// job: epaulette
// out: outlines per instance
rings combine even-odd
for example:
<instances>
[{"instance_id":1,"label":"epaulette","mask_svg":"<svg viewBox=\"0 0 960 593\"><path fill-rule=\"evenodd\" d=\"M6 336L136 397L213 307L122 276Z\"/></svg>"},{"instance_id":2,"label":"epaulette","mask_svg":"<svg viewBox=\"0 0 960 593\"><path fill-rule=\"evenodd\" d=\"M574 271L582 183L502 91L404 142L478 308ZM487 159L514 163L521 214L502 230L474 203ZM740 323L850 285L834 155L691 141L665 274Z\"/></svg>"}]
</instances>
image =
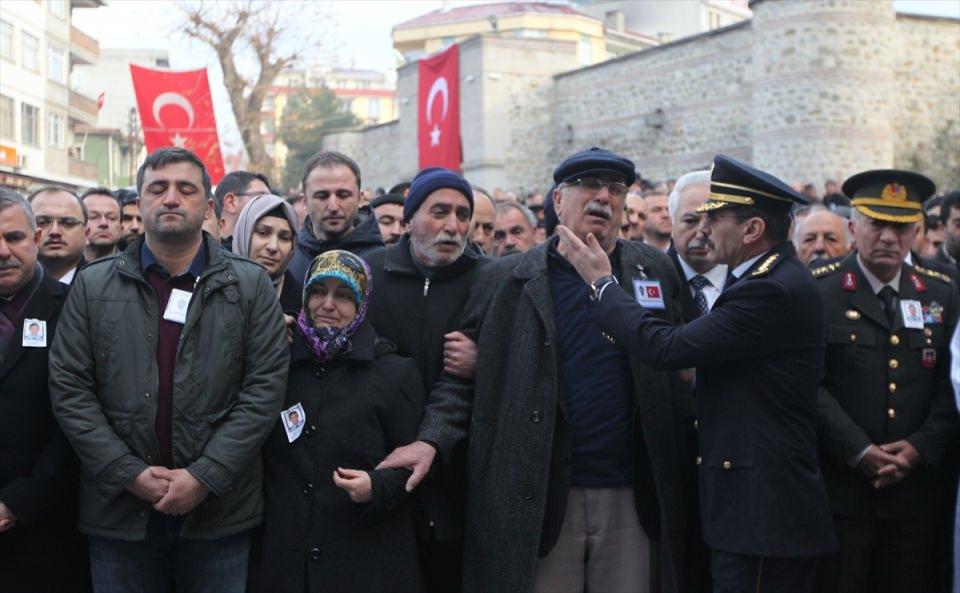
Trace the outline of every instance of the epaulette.
<instances>
[{"instance_id":1,"label":"epaulette","mask_svg":"<svg viewBox=\"0 0 960 593\"><path fill-rule=\"evenodd\" d=\"M835 262L811 270L812 275L816 278L822 277L837 271L841 268L840 262Z\"/></svg>"},{"instance_id":2,"label":"epaulette","mask_svg":"<svg viewBox=\"0 0 960 593\"><path fill-rule=\"evenodd\" d=\"M764 260L758 267L751 275L751 277L756 277L768 273L775 263L780 257L780 253L774 253Z\"/></svg>"},{"instance_id":3,"label":"epaulette","mask_svg":"<svg viewBox=\"0 0 960 593\"><path fill-rule=\"evenodd\" d=\"M926 276L939 280L948 284L952 283L951 278L945 274L938 271L923 267L915 264L914 267L915 271Z\"/></svg>"}]
</instances>

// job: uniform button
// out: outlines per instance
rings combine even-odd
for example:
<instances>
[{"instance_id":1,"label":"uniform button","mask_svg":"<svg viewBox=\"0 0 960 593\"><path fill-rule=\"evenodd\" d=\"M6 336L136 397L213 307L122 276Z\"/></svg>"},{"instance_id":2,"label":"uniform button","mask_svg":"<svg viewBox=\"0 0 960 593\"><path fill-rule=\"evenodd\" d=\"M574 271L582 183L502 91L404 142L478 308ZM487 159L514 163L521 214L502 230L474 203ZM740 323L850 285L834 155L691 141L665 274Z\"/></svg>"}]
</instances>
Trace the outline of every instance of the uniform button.
<instances>
[{"instance_id":1,"label":"uniform button","mask_svg":"<svg viewBox=\"0 0 960 593\"><path fill-rule=\"evenodd\" d=\"M929 328L924 328L924 335L930 337L928 336L932 336L932 330Z\"/></svg>"},{"instance_id":2,"label":"uniform button","mask_svg":"<svg viewBox=\"0 0 960 593\"><path fill-rule=\"evenodd\" d=\"M931 345L932 343L932 339L930 338L926 338L925 342L927 345Z\"/></svg>"},{"instance_id":3,"label":"uniform button","mask_svg":"<svg viewBox=\"0 0 960 593\"><path fill-rule=\"evenodd\" d=\"M701 456L697 456L696 459L696 465L701 465L702 463L702 458Z\"/></svg>"},{"instance_id":4,"label":"uniform button","mask_svg":"<svg viewBox=\"0 0 960 593\"><path fill-rule=\"evenodd\" d=\"M857 336L855 333L851 333L853 334L850 334L849 339L851 342L855 342L857 340Z\"/></svg>"},{"instance_id":5,"label":"uniform button","mask_svg":"<svg viewBox=\"0 0 960 593\"><path fill-rule=\"evenodd\" d=\"M725 460L724 462L723 460L722 466L724 470L728 470L732 468L732 464L729 460Z\"/></svg>"},{"instance_id":6,"label":"uniform button","mask_svg":"<svg viewBox=\"0 0 960 593\"><path fill-rule=\"evenodd\" d=\"M531 490L527 489L522 492L522 496L523 500L527 500L528 501L532 499L533 497L533 493Z\"/></svg>"},{"instance_id":7,"label":"uniform button","mask_svg":"<svg viewBox=\"0 0 960 593\"><path fill-rule=\"evenodd\" d=\"M304 485L303 492L304 496L308 496L307 497L311 496L314 487L312 483L307 483Z\"/></svg>"},{"instance_id":8,"label":"uniform button","mask_svg":"<svg viewBox=\"0 0 960 593\"><path fill-rule=\"evenodd\" d=\"M146 393L145 394L145 398L149 399L150 397L150 393L148 392Z\"/></svg>"},{"instance_id":9,"label":"uniform button","mask_svg":"<svg viewBox=\"0 0 960 593\"><path fill-rule=\"evenodd\" d=\"M899 365L899 364L898 360L894 359L890 359L888 363L891 370L892 369L897 369Z\"/></svg>"},{"instance_id":10,"label":"uniform button","mask_svg":"<svg viewBox=\"0 0 960 593\"><path fill-rule=\"evenodd\" d=\"M698 428L698 420L696 419L694 419L693 424L694 429L697 430Z\"/></svg>"},{"instance_id":11,"label":"uniform button","mask_svg":"<svg viewBox=\"0 0 960 593\"><path fill-rule=\"evenodd\" d=\"M146 333L146 337L148 338L152 338L153 333L149 331Z\"/></svg>"},{"instance_id":12,"label":"uniform button","mask_svg":"<svg viewBox=\"0 0 960 593\"><path fill-rule=\"evenodd\" d=\"M888 385L888 392L892 394L896 392L897 388L897 384L892 382Z\"/></svg>"},{"instance_id":13,"label":"uniform button","mask_svg":"<svg viewBox=\"0 0 960 593\"><path fill-rule=\"evenodd\" d=\"M895 334L890 336L890 344L895 346L899 345L900 341L900 338L896 335Z\"/></svg>"},{"instance_id":14,"label":"uniform button","mask_svg":"<svg viewBox=\"0 0 960 593\"><path fill-rule=\"evenodd\" d=\"M535 424L539 424L542 420L542 413L538 410L533 410L530 415L530 421Z\"/></svg>"},{"instance_id":15,"label":"uniform button","mask_svg":"<svg viewBox=\"0 0 960 593\"><path fill-rule=\"evenodd\" d=\"M549 347L551 346L551 341L549 337L545 337L543 342L544 346Z\"/></svg>"},{"instance_id":16,"label":"uniform button","mask_svg":"<svg viewBox=\"0 0 960 593\"><path fill-rule=\"evenodd\" d=\"M149 462L152 462L152 458L151 455L147 455L145 459Z\"/></svg>"},{"instance_id":17,"label":"uniform button","mask_svg":"<svg viewBox=\"0 0 960 593\"><path fill-rule=\"evenodd\" d=\"M896 412L894 408L889 408L888 411L888 417L891 419L895 419L896 415Z\"/></svg>"},{"instance_id":18,"label":"uniform button","mask_svg":"<svg viewBox=\"0 0 960 593\"><path fill-rule=\"evenodd\" d=\"M310 557L312 561L319 561L321 557L321 552L319 548L313 547L310 552Z\"/></svg>"}]
</instances>

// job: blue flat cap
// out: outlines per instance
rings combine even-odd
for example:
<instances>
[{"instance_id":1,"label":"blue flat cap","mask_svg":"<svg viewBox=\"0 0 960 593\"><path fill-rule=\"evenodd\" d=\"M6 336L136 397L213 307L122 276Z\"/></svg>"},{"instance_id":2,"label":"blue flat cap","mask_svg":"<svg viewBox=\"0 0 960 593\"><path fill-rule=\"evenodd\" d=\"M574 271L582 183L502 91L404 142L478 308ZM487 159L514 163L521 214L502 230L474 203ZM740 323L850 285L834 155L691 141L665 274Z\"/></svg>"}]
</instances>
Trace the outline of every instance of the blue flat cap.
<instances>
[{"instance_id":1,"label":"blue flat cap","mask_svg":"<svg viewBox=\"0 0 960 593\"><path fill-rule=\"evenodd\" d=\"M422 170L416 175L412 182L407 196L404 202L403 219L404 223L408 222L430 194L440 189L452 189L464 195L470 204L471 214L474 206L472 187L464 178L455 172L441 167L430 167Z\"/></svg>"},{"instance_id":2,"label":"blue flat cap","mask_svg":"<svg viewBox=\"0 0 960 593\"><path fill-rule=\"evenodd\" d=\"M698 212L705 212L733 206L752 206L766 210L787 212L795 205L807 205L809 201L781 180L770 174L750 166L729 156L719 154L715 156L711 174L711 183L707 201L698 208Z\"/></svg>"},{"instance_id":3,"label":"blue flat cap","mask_svg":"<svg viewBox=\"0 0 960 593\"><path fill-rule=\"evenodd\" d=\"M555 183L560 184L585 175L600 173L611 173L622 176L626 185L631 186L636 181L636 172L634 163L626 158L610 151L596 147L578 152L564 160L555 170L553 176Z\"/></svg>"}]
</instances>

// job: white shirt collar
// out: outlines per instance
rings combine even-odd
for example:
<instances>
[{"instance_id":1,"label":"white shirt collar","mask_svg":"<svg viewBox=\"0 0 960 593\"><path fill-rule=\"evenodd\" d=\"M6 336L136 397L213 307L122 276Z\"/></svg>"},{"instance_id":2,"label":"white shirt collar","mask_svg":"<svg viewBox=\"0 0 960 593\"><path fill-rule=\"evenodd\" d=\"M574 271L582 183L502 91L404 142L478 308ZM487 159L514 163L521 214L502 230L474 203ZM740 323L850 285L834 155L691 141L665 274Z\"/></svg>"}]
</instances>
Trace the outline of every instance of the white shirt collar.
<instances>
[{"instance_id":1,"label":"white shirt collar","mask_svg":"<svg viewBox=\"0 0 960 593\"><path fill-rule=\"evenodd\" d=\"M890 286L899 295L899 288L902 271L902 266L891 281L884 283L867 269L858 252L857 259L858 265L869 283L874 294L879 294L880 290L885 286Z\"/></svg>"},{"instance_id":2,"label":"white shirt collar","mask_svg":"<svg viewBox=\"0 0 960 593\"><path fill-rule=\"evenodd\" d=\"M697 275L701 275L709 280L712 286L722 291L727 275L728 266L724 264L718 264L705 273L701 274L694 270L678 252L677 257L686 280L688 281Z\"/></svg>"},{"instance_id":3,"label":"white shirt collar","mask_svg":"<svg viewBox=\"0 0 960 593\"><path fill-rule=\"evenodd\" d=\"M75 267L72 269L62 277L58 281L66 285L71 285L77 271L77 267Z\"/></svg>"},{"instance_id":4,"label":"white shirt collar","mask_svg":"<svg viewBox=\"0 0 960 593\"><path fill-rule=\"evenodd\" d=\"M912 255L912 251L908 251L904 259L904 262L909 265L913 266L914 264ZM862 264L860 268L863 268Z\"/></svg>"},{"instance_id":5,"label":"white shirt collar","mask_svg":"<svg viewBox=\"0 0 960 593\"><path fill-rule=\"evenodd\" d=\"M742 263L738 266L732 271L733 276L738 279L757 261L768 253L769 253L769 250L749 259Z\"/></svg>"}]
</instances>

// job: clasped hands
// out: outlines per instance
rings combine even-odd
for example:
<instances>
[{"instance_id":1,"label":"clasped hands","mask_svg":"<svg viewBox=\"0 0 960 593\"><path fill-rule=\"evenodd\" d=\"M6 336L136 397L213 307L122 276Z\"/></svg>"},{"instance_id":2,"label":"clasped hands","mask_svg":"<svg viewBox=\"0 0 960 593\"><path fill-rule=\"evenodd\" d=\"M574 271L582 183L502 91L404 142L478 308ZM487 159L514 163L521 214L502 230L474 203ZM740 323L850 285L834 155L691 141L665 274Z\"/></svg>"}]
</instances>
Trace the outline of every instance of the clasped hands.
<instances>
[{"instance_id":1,"label":"clasped hands","mask_svg":"<svg viewBox=\"0 0 960 593\"><path fill-rule=\"evenodd\" d=\"M869 480L875 489L881 489L904 479L921 463L922 457L915 447L905 440L901 440L877 446L871 444L866 453L855 468Z\"/></svg>"},{"instance_id":2,"label":"clasped hands","mask_svg":"<svg viewBox=\"0 0 960 593\"><path fill-rule=\"evenodd\" d=\"M209 493L209 489L185 469L169 469L158 466L151 466L141 472L126 489L133 494L149 503L159 512L170 515L183 515L191 511L203 501Z\"/></svg>"}]
</instances>

